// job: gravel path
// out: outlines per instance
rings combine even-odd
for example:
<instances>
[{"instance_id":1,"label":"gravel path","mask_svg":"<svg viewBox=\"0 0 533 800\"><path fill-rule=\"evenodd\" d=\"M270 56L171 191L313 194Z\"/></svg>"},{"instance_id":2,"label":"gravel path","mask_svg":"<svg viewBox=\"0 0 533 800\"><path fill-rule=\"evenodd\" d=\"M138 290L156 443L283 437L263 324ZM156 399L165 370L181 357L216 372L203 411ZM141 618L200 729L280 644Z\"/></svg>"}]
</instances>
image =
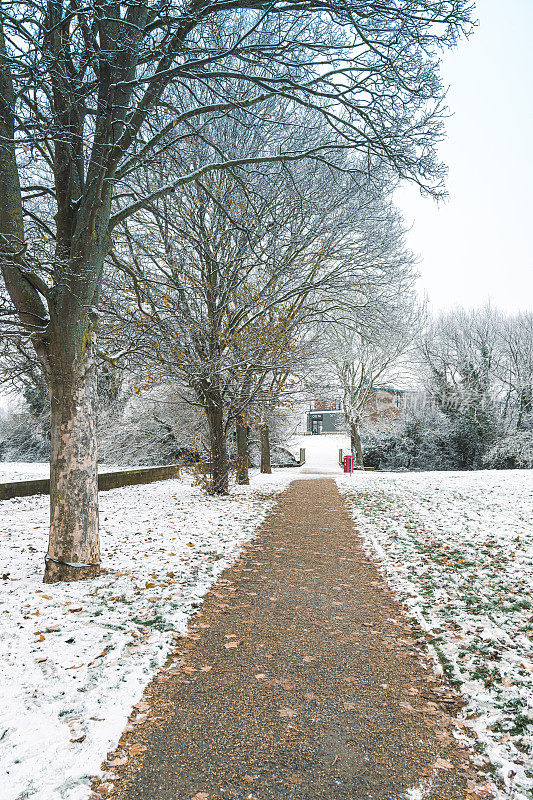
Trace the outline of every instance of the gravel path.
<instances>
[{"instance_id":1,"label":"gravel path","mask_svg":"<svg viewBox=\"0 0 533 800\"><path fill-rule=\"evenodd\" d=\"M103 781L94 782L94 799L104 796L133 800L217 800L271 800L472 800L492 796L483 790L484 774L450 734L459 702L450 687L435 676L424 655L423 637L406 620L376 568L366 555L333 479L296 480L279 498L279 503L235 566L225 571L192 622L189 637L177 641L176 650L160 675L151 683L134 712L115 754L109 754Z\"/></svg>"}]
</instances>

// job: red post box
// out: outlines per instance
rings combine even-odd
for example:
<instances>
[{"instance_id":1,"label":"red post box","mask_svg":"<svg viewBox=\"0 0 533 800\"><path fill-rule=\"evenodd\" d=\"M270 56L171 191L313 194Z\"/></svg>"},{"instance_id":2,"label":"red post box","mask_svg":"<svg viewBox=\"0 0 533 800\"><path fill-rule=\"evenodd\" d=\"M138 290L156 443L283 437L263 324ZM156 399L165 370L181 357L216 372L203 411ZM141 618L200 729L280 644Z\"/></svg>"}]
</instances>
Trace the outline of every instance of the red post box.
<instances>
[{"instance_id":1,"label":"red post box","mask_svg":"<svg viewBox=\"0 0 533 800\"><path fill-rule=\"evenodd\" d=\"M354 456L352 455L347 455L343 457L343 462L344 472L347 473L353 473L354 467Z\"/></svg>"}]
</instances>

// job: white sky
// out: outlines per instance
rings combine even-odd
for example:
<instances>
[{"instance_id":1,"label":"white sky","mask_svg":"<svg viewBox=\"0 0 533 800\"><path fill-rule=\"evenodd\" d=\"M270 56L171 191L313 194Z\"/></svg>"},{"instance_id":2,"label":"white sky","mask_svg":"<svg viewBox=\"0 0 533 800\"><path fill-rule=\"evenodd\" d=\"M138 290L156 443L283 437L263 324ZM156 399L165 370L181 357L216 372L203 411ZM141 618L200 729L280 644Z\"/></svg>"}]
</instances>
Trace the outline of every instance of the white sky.
<instances>
[{"instance_id":1,"label":"white sky","mask_svg":"<svg viewBox=\"0 0 533 800\"><path fill-rule=\"evenodd\" d=\"M470 307L482 305L489 297L493 305L507 311L533 310L533 258L531 245L533 222L533 0L478 0L476 12L479 24L470 38L444 57L442 71L444 85L449 86L448 105L454 116L447 121L447 137L440 149L440 155L449 168L447 184L449 199L438 205L433 200L421 197L417 189L407 187L398 192L396 200L411 228L407 238L408 245L419 255L420 291L427 293L431 308L438 310L460 304Z\"/></svg>"}]
</instances>

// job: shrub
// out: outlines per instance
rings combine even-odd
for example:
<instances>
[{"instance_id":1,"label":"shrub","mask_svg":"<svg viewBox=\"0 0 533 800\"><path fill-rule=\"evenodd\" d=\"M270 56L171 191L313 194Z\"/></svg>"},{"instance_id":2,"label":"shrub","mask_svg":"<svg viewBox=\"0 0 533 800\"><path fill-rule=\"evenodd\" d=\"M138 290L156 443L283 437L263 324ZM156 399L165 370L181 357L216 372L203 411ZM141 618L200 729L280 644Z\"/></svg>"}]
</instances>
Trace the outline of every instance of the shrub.
<instances>
[{"instance_id":1,"label":"shrub","mask_svg":"<svg viewBox=\"0 0 533 800\"><path fill-rule=\"evenodd\" d=\"M510 469L533 468L533 431L529 430L516 430L497 439L484 455L483 463L485 467L493 469Z\"/></svg>"}]
</instances>

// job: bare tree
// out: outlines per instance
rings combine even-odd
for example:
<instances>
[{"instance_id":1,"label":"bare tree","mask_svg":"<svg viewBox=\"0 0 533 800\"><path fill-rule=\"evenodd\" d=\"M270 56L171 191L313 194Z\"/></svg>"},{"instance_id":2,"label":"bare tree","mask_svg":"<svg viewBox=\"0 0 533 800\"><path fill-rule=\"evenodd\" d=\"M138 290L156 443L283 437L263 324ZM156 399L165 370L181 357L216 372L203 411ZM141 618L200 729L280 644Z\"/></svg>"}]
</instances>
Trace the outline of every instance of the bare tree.
<instances>
[{"instance_id":1,"label":"bare tree","mask_svg":"<svg viewBox=\"0 0 533 800\"><path fill-rule=\"evenodd\" d=\"M325 339L328 354L326 371L335 387L339 388L342 395L342 407L351 438L351 449L358 467L364 466L361 438L361 429L368 421L371 400L375 398L377 389L384 384L393 384L404 378L408 372L409 352L418 335L424 310L416 301L411 288L415 276L412 270L412 255L402 247L401 229L397 229L396 250L388 275L387 297L380 296L379 288L366 309L352 325L336 324L331 326Z\"/></svg>"},{"instance_id":2,"label":"bare tree","mask_svg":"<svg viewBox=\"0 0 533 800\"><path fill-rule=\"evenodd\" d=\"M239 430L239 479L244 481L244 430L250 413L290 390L289 376L296 371L309 337L309 325L356 316L361 327L369 320L369 309L390 301L409 282L410 258L401 247L402 228L392 207L380 197L387 184L361 179L359 184L323 166L299 161L288 171L285 166L248 175L246 183L231 174L207 177L182 192L179 198L168 198L133 218L125 229L121 259L115 254L116 268L131 281L128 300L118 306L114 297L106 308L119 316L120 335L129 339L128 328L143 329L141 343L153 373L176 377L179 386L188 385L207 416L211 433L211 459L215 493L228 491L228 459L225 444L226 428L235 422ZM157 168L164 176L172 168L171 159ZM222 126L222 141L227 136L227 126Z\"/></svg>"},{"instance_id":3,"label":"bare tree","mask_svg":"<svg viewBox=\"0 0 533 800\"><path fill-rule=\"evenodd\" d=\"M236 154L211 149L211 158L192 172L186 162L170 184L160 181L141 195L129 189L128 177L155 152L178 148L196 134L209 142L209 120L236 109L249 111L249 124L260 121L262 103L274 95L291 98L293 113L280 119L279 148L254 157L256 163L311 157L326 159L328 152L355 149L374 161L394 166L395 172L437 192L443 175L433 149L442 132L442 91L438 78L438 48L453 45L469 24L470 6L466 0L406 0L374 6L337 0L273 0L251 0L167 2L156 0L97 1L86 5L62 0L4 0L0 14L0 257L2 273L13 307L10 331L28 336L42 364L51 400L51 530L44 581L73 580L96 574L100 568L94 411L96 378L95 354L98 304L104 260L111 249L115 227L136 212L201 176L246 162ZM285 131L302 107L313 111L320 124L313 147L287 152L284 146ZM246 80L247 93L220 95L221 78L226 89L231 78ZM179 88L180 106L166 103L170 84ZM321 137L324 119L328 124L328 138Z\"/></svg>"},{"instance_id":4,"label":"bare tree","mask_svg":"<svg viewBox=\"0 0 533 800\"><path fill-rule=\"evenodd\" d=\"M469 311L459 308L437 317L428 327L422 338L420 349L425 369L424 378L427 389L440 411L453 423L459 442L459 467L464 468L478 468L481 464L483 453L495 436L500 396L502 385L498 378L501 366L502 354L497 316L489 305L481 309Z\"/></svg>"},{"instance_id":5,"label":"bare tree","mask_svg":"<svg viewBox=\"0 0 533 800\"><path fill-rule=\"evenodd\" d=\"M510 415L517 430L533 424L533 313L526 312L508 317L500 316L498 328L501 339L501 361L499 367L499 377L505 389L505 398L504 405L506 414Z\"/></svg>"}]
</instances>

